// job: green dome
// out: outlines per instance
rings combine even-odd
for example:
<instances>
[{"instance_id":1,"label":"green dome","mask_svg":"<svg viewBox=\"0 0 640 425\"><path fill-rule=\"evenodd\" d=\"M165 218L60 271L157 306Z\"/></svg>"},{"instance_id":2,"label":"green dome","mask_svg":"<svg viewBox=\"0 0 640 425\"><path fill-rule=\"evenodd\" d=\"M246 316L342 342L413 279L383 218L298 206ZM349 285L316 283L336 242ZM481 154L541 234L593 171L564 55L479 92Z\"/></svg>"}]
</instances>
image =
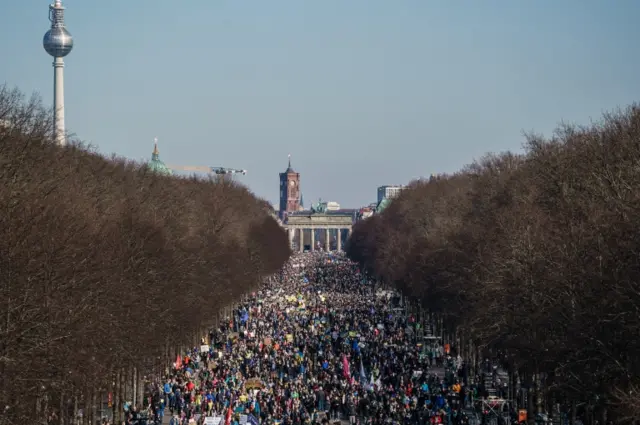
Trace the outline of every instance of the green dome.
<instances>
[{"instance_id":1,"label":"green dome","mask_svg":"<svg viewBox=\"0 0 640 425\"><path fill-rule=\"evenodd\" d=\"M172 170L166 166L164 162L159 159L159 153L157 145L157 140L155 143L154 149L151 160L147 163L150 170L159 174L166 175L172 175Z\"/></svg>"}]
</instances>

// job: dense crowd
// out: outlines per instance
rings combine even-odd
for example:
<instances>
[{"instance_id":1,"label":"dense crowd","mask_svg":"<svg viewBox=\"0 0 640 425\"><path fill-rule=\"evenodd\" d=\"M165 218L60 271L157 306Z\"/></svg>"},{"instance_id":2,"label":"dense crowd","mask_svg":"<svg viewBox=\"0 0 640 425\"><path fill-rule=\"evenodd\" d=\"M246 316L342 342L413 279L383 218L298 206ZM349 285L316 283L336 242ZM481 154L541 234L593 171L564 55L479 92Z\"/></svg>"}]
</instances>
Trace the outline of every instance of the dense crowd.
<instances>
[{"instance_id":1,"label":"dense crowd","mask_svg":"<svg viewBox=\"0 0 640 425\"><path fill-rule=\"evenodd\" d=\"M461 424L469 421L462 408L469 404L472 395L464 384L465 367L461 358L453 353L453 349L418 337L419 323L403 309L398 297L390 291L378 291L353 263L341 256L307 252L292 259L274 282L247 297L222 324L209 335L209 340L177 360L166 381L157 384L149 407L158 417L171 416L171 425L201 422L233 424L237 423L288 424L320 423L338 420L359 423L427 424L432 423Z\"/></svg>"}]
</instances>

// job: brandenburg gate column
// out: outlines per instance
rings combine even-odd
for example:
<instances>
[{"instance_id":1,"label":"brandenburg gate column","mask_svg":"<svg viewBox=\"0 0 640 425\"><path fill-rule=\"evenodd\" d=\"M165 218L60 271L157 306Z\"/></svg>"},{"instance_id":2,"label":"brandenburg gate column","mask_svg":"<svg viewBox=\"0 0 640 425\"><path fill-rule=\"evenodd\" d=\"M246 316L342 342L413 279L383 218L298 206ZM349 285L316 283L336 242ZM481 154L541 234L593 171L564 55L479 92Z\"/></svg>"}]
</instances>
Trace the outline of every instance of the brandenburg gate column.
<instances>
[{"instance_id":1,"label":"brandenburg gate column","mask_svg":"<svg viewBox=\"0 0 640 425\"><path fill-rule=\"evenodd\" d=\"M325 251L328 252L330 251L330 233L329 228L325 228Z\"/></svg>"},{"instance_id":2,"label":"brandenburg gate column","mask_svg":"<svg viewBox=\"0 0 640 425\"><path fill-rule=\"evenodd\" d=\"M304 250L304 230L303 228L299 228L299 251L301 254Z\"/></svg>"},{"instance_id":3,"label":"brandenburg gate column","mask_svg":"<svg viewBox=\"0 0 640 425\"><path fill-rule=\"evenodd\" d=\"M311 228L310 231L310 250L312 253L315 249L315 228Z\"/></svg>"},{"instance_id":4,"label":"brandenburg gate column","mask_svg":"<svg viewBox=\"0 0 640 425\"><path fill-rule=\"evenodd\" d=\"M293 228L288 228L288 235L289 239L290 247L293 248L293 244L295 235L295 229Z\"/></svg>"},{"instance_id":5,"label":"brandenburg gate column","mask_svg":"<svg viewBox=\"0 0 640 425\"><path fill-rule=\"evenodd\" d=\"M339 228L337 230L337 251L341 251L342 250L342 246L341 235L342 230L343 229Z\"/></svg>"}]
</instances>

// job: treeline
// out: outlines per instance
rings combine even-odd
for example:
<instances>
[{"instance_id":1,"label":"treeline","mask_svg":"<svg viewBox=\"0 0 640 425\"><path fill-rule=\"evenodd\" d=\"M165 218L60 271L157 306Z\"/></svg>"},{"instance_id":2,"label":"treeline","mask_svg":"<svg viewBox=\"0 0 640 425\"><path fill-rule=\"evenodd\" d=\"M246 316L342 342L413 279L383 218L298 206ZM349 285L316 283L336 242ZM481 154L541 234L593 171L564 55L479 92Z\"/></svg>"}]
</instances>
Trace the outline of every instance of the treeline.
<instances>
[{"instance_id":1,"label":"treeline","mask_svg":"<svg viewBox=\"0 0 640 425\"><path fill-rule=\"evenodd\" d=\"M62 149L52 143L50 111L44 109L37 98L26 101L19 91L0 86L0 423L72 423L82 411L82 423L89 423L108 413L98 410L110 393L117 419L126 400L141 403L145 381L160 374L182 346L194 346L217 319L218 311L261 283L261 279L279 270L290 254L287 236L273 217L270 206L239 185L223 181L163 176L152 173L146 165L115 157L107 159L76 142Z\"/></svg>"},{"instance_id":2,"label":"treeline","mask_svg":"<svg viewBox=\"0 0 640 425\"><path fill-rule=\"evenodd\" d=\"M476 364L491 355L500 357L514 380L518 377L523 388L528 388L529 400L523 407L533 409L536 394L542 399L537 408L553 412L557 404L590 422L640 417L640 220L640 108L635 106L606 116L599 122L586 127L561 126L551 139L536 135L527 136L524 154L505 153L487 156L453 175L441 175L413 183L382 213L355 225L346 253L380 280L395 285L416 299L446 325L442 333Z\"/></svg>"}]
</instances>

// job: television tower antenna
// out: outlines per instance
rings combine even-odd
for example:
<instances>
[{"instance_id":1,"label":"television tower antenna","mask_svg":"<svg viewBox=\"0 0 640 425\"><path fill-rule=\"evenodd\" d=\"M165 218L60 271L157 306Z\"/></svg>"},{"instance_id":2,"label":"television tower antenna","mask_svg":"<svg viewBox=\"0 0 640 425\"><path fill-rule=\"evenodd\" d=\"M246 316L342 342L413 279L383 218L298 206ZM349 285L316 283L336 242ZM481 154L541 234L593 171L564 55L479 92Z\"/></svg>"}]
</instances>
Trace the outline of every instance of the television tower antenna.
<instances>
[{"instance_id":1,"label":"television tower antenna","mask_svg":"<svg viewBox=\"0 0 640 425\"><path fill-rule=\"evenodd\" d=\"M54 0L54 3L49 5L49 19L51 23L51 27L44 36L43 41L43 46L46 52L54 58L53 66L54 68L54 135L56 143L62 146L66 144L66 136L64 110L64 62L63 58L69 54L73 47L73 39L70 33L66 29L64 21L64 8L62 4L62 0Z\"/></svg>"}]
</instances>

